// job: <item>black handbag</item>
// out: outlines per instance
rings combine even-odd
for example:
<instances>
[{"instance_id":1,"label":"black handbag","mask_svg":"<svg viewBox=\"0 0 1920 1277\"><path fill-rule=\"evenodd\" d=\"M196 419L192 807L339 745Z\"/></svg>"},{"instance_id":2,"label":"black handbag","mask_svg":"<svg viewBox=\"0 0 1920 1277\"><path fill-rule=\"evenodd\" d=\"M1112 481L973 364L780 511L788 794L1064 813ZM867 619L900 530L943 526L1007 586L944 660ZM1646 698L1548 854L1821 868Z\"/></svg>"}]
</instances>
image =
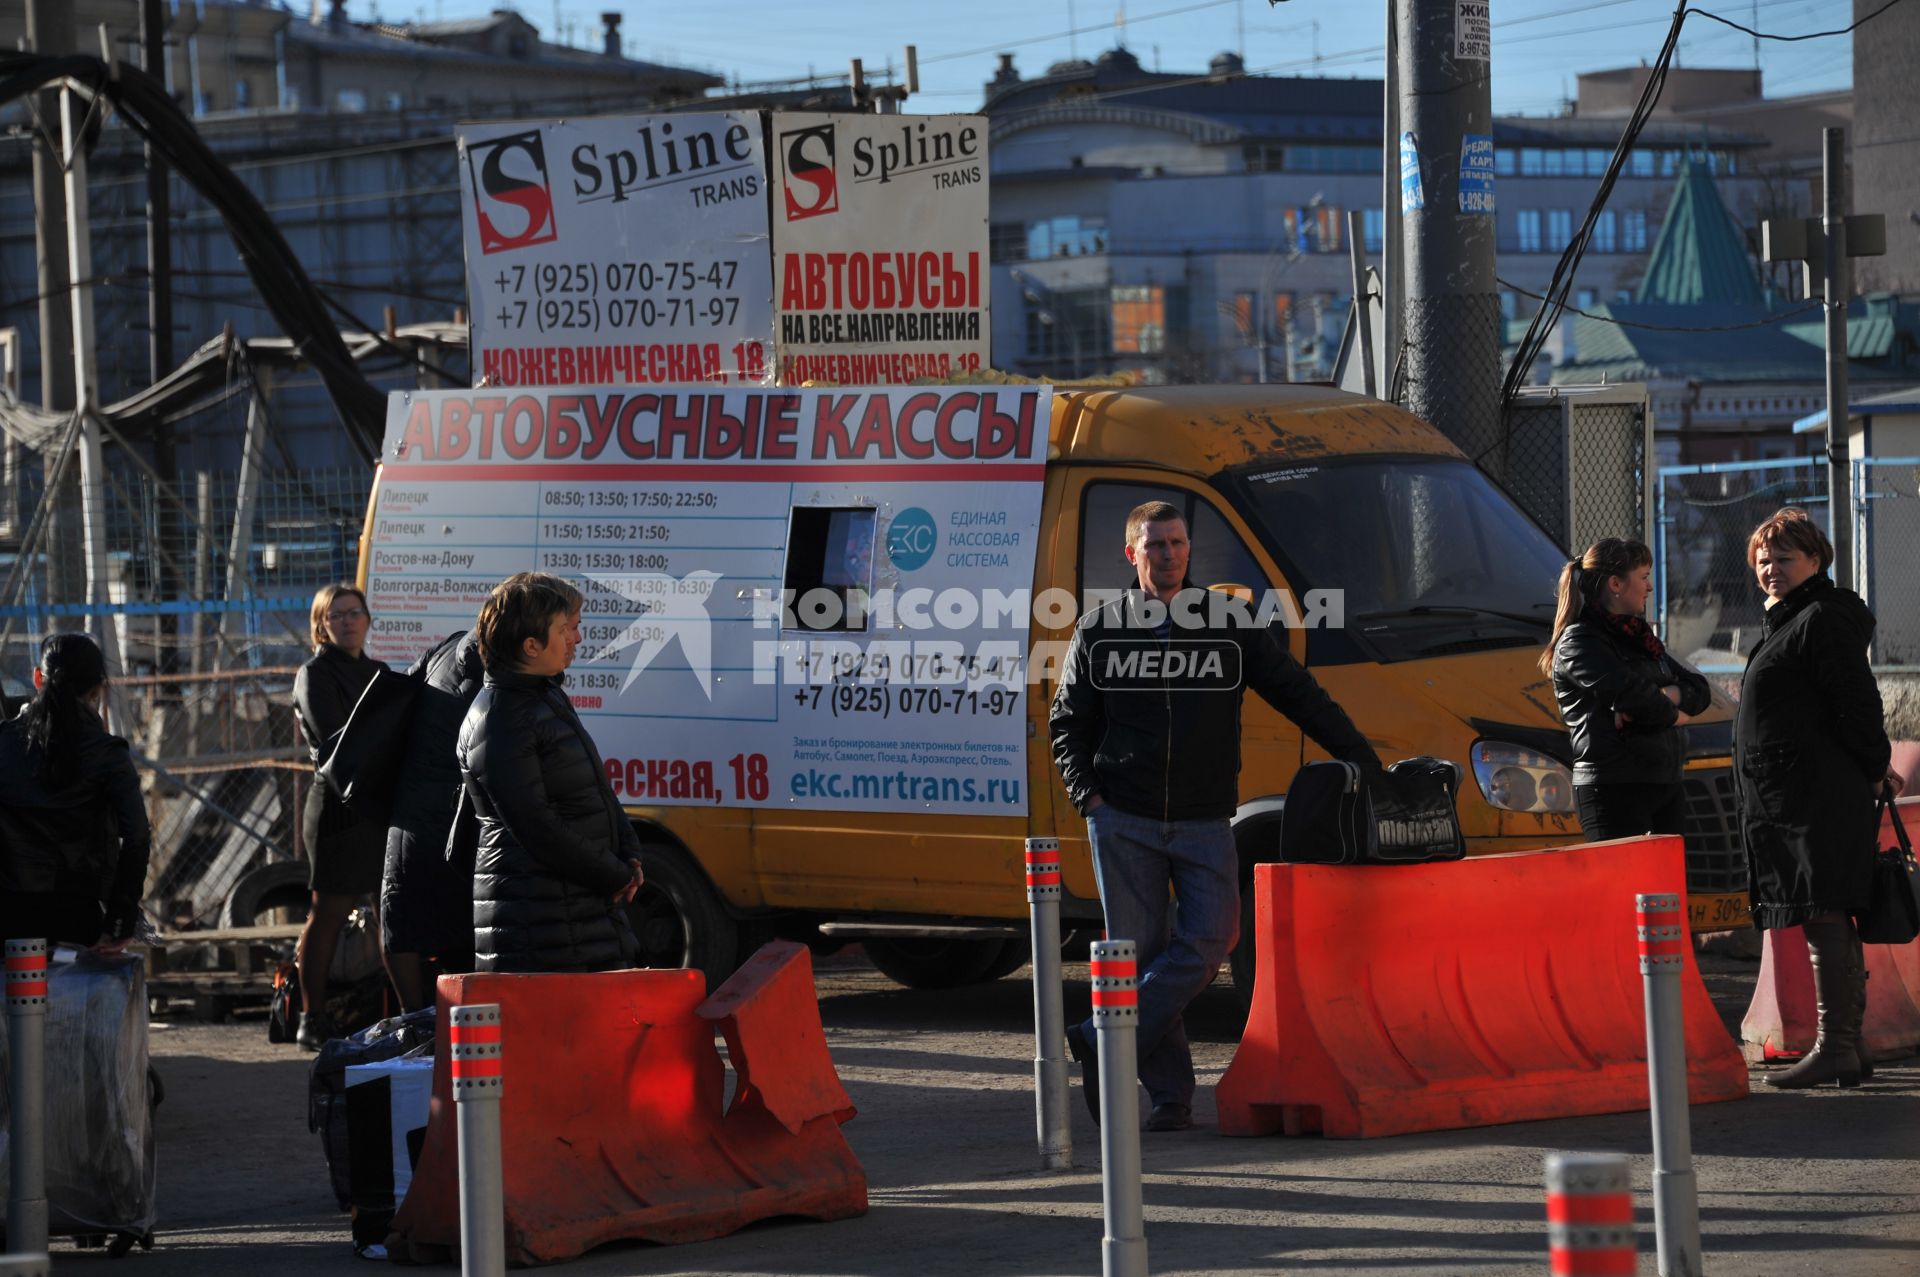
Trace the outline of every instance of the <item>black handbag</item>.
<instances>
[{"instance_id":1,"label":"black handbag","mask_svg":"<svg viewBox=\"0 0 1920 1277\"><path fill-rule=\"evenodd\" d=\"M1338 761L1308 763L1299 770L1288 790L1281 823L1279 858L1288 863L1354 864L1420 863L1463 858L1466 846L1455 806L1463 769L1453 762L1424 756L1402 760L1371 779L1355 764Z\"/></svg>"},{"instance_id":2,"label":"black handbag","mask_svg":"<svg viewBox=\"0 0 1920 1277\"><path fill-rule=\"evenodd\" d=\"M1913 848L1900 817L1898 807L1888 798L1883 797L1879 805L1890 817L1896 845L1882 849L1876 855L1872 876L1869 908L1855 919L1862 943L1904 945L1920 937L1920 880L1916 876L1916 863Z\"/></svg>"}]
</instances>

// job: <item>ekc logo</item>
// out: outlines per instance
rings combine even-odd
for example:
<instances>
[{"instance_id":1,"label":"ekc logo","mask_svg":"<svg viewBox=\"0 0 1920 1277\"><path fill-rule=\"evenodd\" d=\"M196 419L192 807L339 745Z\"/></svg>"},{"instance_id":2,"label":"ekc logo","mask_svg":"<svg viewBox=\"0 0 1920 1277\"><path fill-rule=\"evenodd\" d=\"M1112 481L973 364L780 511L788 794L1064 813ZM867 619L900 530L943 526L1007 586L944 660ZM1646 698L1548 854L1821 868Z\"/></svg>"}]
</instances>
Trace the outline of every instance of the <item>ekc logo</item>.
<instances>
[{"instance_id":1,"label":"ekc logo","mask_svg":"<svg viewBox=\"0 0 1920 1277\"><path fill-rule=\"evenodd\" d=\"M785 168L786 180L784 184L786 221L800 220L838 212L838 200L834 124L829 123L781 133L779 149Z\"/></svg>"},{"instance_id":2,"label":"ekc logo","mask_svg":"<svg viewBox=\"0 0 1920 1277\"><path fill-rule=\"evenodd\" d=\"M923 567L929 561L939 542L938 530L931 515L923 509L915 507L903 511L891 521L886 534L886 548L890 560L900 571L913 571Z\"/></svg>"},{"instance_id":3,"label":"ekc logo","mask_svg":"<svg viewBox=\"0 0 1920 1277\"><path fill-rule=\"evenodd\" d=\"M468 144L467 159L479 230L481 252L488 255L554 241L558 232L540 132L529 131Z\"/></svg>"}]
</instances>

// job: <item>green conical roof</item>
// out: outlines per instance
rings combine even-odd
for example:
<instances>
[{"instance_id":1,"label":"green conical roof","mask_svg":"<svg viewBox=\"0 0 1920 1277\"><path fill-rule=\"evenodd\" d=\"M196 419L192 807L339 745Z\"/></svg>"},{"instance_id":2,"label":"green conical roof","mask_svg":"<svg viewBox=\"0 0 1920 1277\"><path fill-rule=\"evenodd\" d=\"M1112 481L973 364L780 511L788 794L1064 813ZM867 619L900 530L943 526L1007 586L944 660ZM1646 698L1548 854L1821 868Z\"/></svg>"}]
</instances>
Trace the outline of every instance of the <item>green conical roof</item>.
<instances>
[{"instance_id":1,"label":"green conical roof","mask_svg":"<svg viewBox=\"0 0 1920 1277\"><path fill-rule=\"evenodd\" d=\"M1762 294L1740 229L1723 203L1707 165L1690 158L1683 165L1662 226L1634 300L1644 304L1762 304Z\"/></svg>"}]
</instances>

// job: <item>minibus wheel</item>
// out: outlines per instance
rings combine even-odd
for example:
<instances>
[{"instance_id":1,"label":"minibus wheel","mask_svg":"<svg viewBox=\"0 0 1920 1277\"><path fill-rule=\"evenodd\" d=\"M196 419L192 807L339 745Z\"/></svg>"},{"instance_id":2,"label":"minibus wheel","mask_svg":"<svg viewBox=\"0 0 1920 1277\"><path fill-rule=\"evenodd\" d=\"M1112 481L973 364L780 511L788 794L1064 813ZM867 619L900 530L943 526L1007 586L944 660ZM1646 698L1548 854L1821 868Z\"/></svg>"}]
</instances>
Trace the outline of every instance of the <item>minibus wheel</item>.
<instances>
[{"instance_id":1,"label":"minibus wheel","mask_svg":"<svg viewBox=\"0 0 1920 1277\"><path fill-rule=\"evenodd\" d=\"M665 844L642 844L643 884L626 908L638 945L637 966L652 968L694 968L704 972L711 991L740 965L738 925L702 872L683 853Z\"/></svg>"}]
</instances>

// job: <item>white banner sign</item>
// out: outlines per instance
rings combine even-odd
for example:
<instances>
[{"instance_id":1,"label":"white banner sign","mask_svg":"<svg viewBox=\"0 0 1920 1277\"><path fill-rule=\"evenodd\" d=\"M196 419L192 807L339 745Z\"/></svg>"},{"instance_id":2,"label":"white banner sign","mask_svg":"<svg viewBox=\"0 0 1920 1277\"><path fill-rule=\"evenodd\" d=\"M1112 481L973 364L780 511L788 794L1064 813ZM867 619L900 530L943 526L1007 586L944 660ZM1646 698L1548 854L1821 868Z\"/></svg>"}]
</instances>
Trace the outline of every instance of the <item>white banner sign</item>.
<instances>
[{"instance_id":1,"label":"white banner sign","mask_svg":"<svg viewBox=\"0 0 1920 1277\"><path fill-rule=\"evenodd\" d=\"M1051 390L1029 387L858 390L682 389L656 393L604 387L569 393L424 392L392 396L367 562L373 655L402 666L454 631L469 628L492 585L516 571L543 570L569 578L584 592L583 639L567 685L626 802L1001 815L1026 812L1026 652Z\"/></svg>"},{"instance_id":2,"label":"white banner sign","mask_svg":"<svg viewBox=\"0 0 1920 1277\"><path fill-rule=\"evenodd\" d=\"M458 132L473 368L476 385L512 386L761 382L771 379L772 296L762 124L754 111L464 125Z\"/></svg>"},{"instance_id":3,"label":"white banner sign","mask_svg":"<svg viewBox=\"0 0 1920 1277\"><path fill-rule=\"evenodd\" d=\"M790 385L817 379L843 385L897 384L983 368L990 361L987 122L984 117L775 113L770 124L777 182L772 205L779 376Z\"/></svg>"}]
</instances>

